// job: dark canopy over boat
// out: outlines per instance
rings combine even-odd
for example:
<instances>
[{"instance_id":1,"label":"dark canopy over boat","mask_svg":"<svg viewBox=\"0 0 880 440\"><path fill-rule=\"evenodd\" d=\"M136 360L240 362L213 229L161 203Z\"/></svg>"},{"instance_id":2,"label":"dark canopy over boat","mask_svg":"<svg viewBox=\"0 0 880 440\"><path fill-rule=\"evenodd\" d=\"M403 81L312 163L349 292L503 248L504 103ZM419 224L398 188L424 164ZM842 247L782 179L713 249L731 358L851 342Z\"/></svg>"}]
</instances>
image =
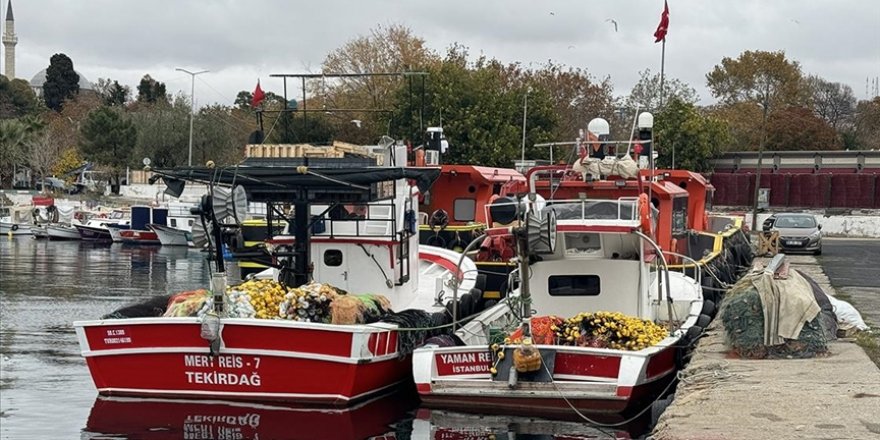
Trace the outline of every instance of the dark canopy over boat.
<instances>
[{"instance_id":1,"label":"dark canopy over boat","mask_svg":"<svg viewBox=\"0 0 880 440\"><path fill-rule=\"evenodd\" d=\"M155 182L160 176L174 192L182 191L184 181L228 186L241 185L247 191L249 200L256 202L308 202L312 203L355 202L369 202L393 196L393 186L389 188L382 184L403 178L414 180L420 191L426 191L441 173L439 168L418 168L361 167L345 168L323 166L319 167L302 165L285 167L273 166L237 166L212 168L198 167L161 168L152 170L157 174L150 181Z\"/></svg>"}]
</instances>

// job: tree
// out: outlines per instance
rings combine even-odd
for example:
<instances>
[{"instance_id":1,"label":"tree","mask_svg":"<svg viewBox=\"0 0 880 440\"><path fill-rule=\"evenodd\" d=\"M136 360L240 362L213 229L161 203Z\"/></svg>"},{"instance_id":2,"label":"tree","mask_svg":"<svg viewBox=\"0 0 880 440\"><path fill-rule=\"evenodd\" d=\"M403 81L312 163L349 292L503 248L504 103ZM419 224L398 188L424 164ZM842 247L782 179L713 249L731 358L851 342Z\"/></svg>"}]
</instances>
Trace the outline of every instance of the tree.
<instances>
[{"instance_id":1,"label":"tree","mask_svg":"<svg viewBox=\"0 0 880 440\"><path fill-rule=\"evenodd\" d=\"M748 139L749 143L745 149L758 149L755 145L761 145L761 139L764 134L768 117L778 108L784 108L790 105L800 106L808 102L809 93L798 63L786 59L784 52L745 51L736 60L726 57L722 59L721 65L716 65L712 71L706 75L708 87L715 98L719 98L721 102L718 109L734 117L728 120L735 139Z\"/></svg>"},{"instance_id":2,"label":"tree","mask_svg":"<svg viewBox=\"0 0 880 440\"><path fill-rule=\"evenodd\" d=\"M640 78L626 98L625 105L629 108L634 110L637 106L642 111L656 111L661 109L661 103L660 74L656 73L652 75L650 69L639 72ZM664 104L676 99L685 103L695 104L699 101L699 97L695 89L687 84L676 78L664 77L663 83L662 98Z\"/></svg>"},{"instance_id":3,"label":"tree","mask_svg":"<svg viewBox=\"0 0 880 440\"><path fill-rule=\"evenodd\" d=\"M146 74L141 80L137 88L138 92L137 101L143 103L167 103L169 100L166 92L166 88L165 84L157 81L148 74Z\"/></svg>"},{"instance_id":4,"label":"tree","mask_svg":"<svg viewBox=\"0 0 880 440\"><path fill-rule=\"evenodd\" d=\"M76 181L76 176L68 176L67 174L79 168L84 165L84 161L77 150L75 146L64 148L50 169L50 173L54 176L64 179L68 184L72 184Z\"/></svg>"},{"instance_id":5,"label":"tree","mask_svg":"<svg viewBox=\"0 0 880 440\"><path fill-rule=\"evenodd\" d=\"M673 98L657 115L655 129L655 139L658 154L657 163L658 167L672 167L674 153L675 167L700 172L712 171L712 159L720 152L720 145L726 142L729 135L726 123L714 117L701 114L692 103L685 102L677 98Z\"/></svg>"},{"instance_id":6,"label":"tree","mask_svg":"<svg viewBox=\"0 0 880 440\"><path fill-rule=\"evenodd\" d=\"M65 54L60 53L52 56L46 72L46 80L43 86L43 96L47 107L55 111L60 111L65 101L75 96L79 93L79 75L75 72L72 60Z\"/></svg>"},{"instance_id":7,"label":"tree","mask_svg":"<svg viewBox=\"0 0 880 440\"><path fill-rule=\"evenodd\" d=\"M189 100L180 95L169 105L139 107L132 114L132 121L138 133L136 144L133 154L135 158L150 158L154 166L161 167L172 167L187 163L188 157L188 142L190 107Z\"/></svg>"},{"instance_id":8,"label":"tree","mask_svg":"<svg viewBox=\"0 0 880 440\"><path fill-rule=\"evenodd\" d=\"M545 128L550 134L547 140L556 141L572 141L577 137L579 129L585 128L588 121L596 117L613 118L615 113L614 109L613 86L609 78L599 81L591 77L586 70L549 63L538 70L523 73L528 87L546 93L551 103L554 122ZM529 121L534 124L539 121Z\"/></svg>"},{"instance_id":9,"label":"tree","mask_svg":"<svg viewBox=\"0 0 880 440\"><path fill-rule=\"evenodd\" d=\"M472 63L468 61L467 50L460 46L452 46L444 60L428 67L429 80L425 82L423 93L420 82L415 85L414 95L421 96L424 92L426 106L423 115L413 112L404 112L390 121L391 133L410 133L414 127L418 127L422 116L424 125L442 126L450 146L444 162L510 167L513 161L520 158L522 141L523 100L528 89L524 79L518 75L518 66L505 66L497 61L481 57ZM548 149L534 150L533 143L547 140L556 123L549 91L537 86L529 93L527 120L527 157L532 158L548 157ZM404 108L409 92L408 87L398 90L398 108Z\"/></svg>"},{"instance_id":10,"label":"tree","mask_svg":"<svg viewBox=\"0 0 880 440\"><path fill-rule=\"evenodd\" d=\"M332 120L337 130L348 135L351 142L374 142L381 135L387 133L388 113L383 114L374 110L384 110L401 111L397 92L403 87L422 83L410 77L390 76L363 76L342 78L321 78L309 82L310 96L315 97L307 102L309 108L324 108L336 115ZM399 25L392 25L387 27L379 26L368 35L355 38L329 54L322 64L323 71L337 73L397 73L419 71L438 60L437 55L429 49L423 39L413 34L412 29ZM334 109L367 109L375 111L363 112L333 112ZM361 121L358 127L350 121ZM403 107L410 111L415 111L410 107Z\"/></svg>"},{"instance_id":11,"label":"tree","mask_svg":"<svg viewBox=\"0 0 880 440\"><path fill-rule=\"evenodd\" d=\"M839 130L845 125L852 122L852 117L855 111L857 101L850 86L839 83L833 83L825 80L817 76L810 76L807 81L812 95L812 107L816 114L826 122L835 130Z\"/></svg>"},{"instance_id":12,"label":"tree","mask_svg":"<svg viewBox=\"0 0 880 440\"><path fill-rule=\"evenodd\" d=\"M805 103L808 91L804 86L804 82L799 63L787 60L783 52L745 51L735 60L728 57L722 59L721 65L716 65L712 71L706 75L708 86L714 97L721 99L723 104L731 104L743 102L751 102L766 107L769 114L777 107L788 105L796 105Z\"/></svg>"},{"instance_id":13,"label":"tree","mask_svg":"<svg viewBox=\"0 0 880 440\"><path fill-rule=\"evenodd\" d=\"M855 148L862 149L880 150L880 97L875 97L871 100L865 100L860 102L857 106L854 118L853 143Z\"/></svg>"},{"instance_id":14,"label":"tree","mask_svg":"<svg viewBox=\"0 0 880 440\"><path fill-rule=\"evenodd\" d=\"M132 162L132 154L137 138L137 130L131 121L127 119L118 111L106 106L93 111L82 126L83 143L81 147L84 155L88 160L105 165L111 170L113 179L111 187L114 193L118 194L122 171Z\"/></svg>"},{"instance_id":15,"label":"tree","mask_svg":"<svg viewBox=\"0 0 880 440\"><path fill-rule=\"evenodd\" d=\"M45 132L40 135L35 137L28 142L28 146L27 162L32 171L39 175L39 182L43 182L43 190L46 191L45 178L50 175L52 169L59 160L63 147L47 133Z\"/></svg>"},{"instance_id":16,"label":"tree","mask_svg":"<svg viewBox=\"0 0 880 440\"><path fill-rule=\"evenodd\" d=\"M95 86L95 90L102 99L104 105L111 106L122 106L127 103L131 94L131 89L127 86L122 86L118 81L107 78L99 78Z\"/></svg>"},{"instance_id":17,"label":"tree","mask_svg":"<svg viewBox=\"0 0 880 440\"><path fill-rule=\"evenodd\" d=\"M12 186L14 178L13 170L26 164L29 151L28 147L30 142L41 133L45 126L40 118L32 115L16 119L0 119L0 187L7 185Z\"/></svg>"},{"instance_id":18,"label":"tree","mask_svg":"<svg viewBox=\"0 0 880 440\"><path fill-rule=\"evenodd\" d=\"M29 114L33 114L39 111L39 103L34 92L27 81L20 79L9 80L4 76L0 75L0 119L8 119L21 117Z\"/></svg>"},{"instance_id":19,"label":"tree","mask_svg":"<svg viewBox=\"0 0 880 440\"><path fill-rule=\"evenodd\" d=\"M767 149L778 151L791 150L838 150L842 147L836 132L828 123L814 114L812 110L804 107L791 106L784 109L779 109L769 116L767 127L768 134Z\"/></svg>"},{"instance_id":20,"label":"tree","mask_svg":"<svg viewBox=\"0 0 880 440\"><path fill-rule=\"evenodd\" d=\"M193 159L194 163L205 164L208 160L212 160L219 166L235 164L241 161L244 155L244 147L252 127L248 120L238 119L233 113L233 109L226 106L213 105L201 108L194 122L194 130Z\"/></svg>"}]
</instances>

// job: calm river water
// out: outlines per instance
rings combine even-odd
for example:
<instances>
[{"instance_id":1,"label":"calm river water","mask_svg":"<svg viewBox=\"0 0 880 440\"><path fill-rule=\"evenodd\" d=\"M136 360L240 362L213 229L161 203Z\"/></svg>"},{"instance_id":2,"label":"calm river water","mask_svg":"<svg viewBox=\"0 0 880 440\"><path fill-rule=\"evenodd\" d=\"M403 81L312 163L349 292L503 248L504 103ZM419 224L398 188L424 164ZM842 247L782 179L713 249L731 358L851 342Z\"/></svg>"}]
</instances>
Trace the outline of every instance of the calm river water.
<instances>
[{"instance_id":1,"label":"calm river water","mask_svg":"<svg viewBox=\"0 0 880 440\"><path fill-rule=\"evenodd\" d=\"M214 402L99 398L80 353L72 321L95 319L124 305L156 295L205 287L209 276L204 253L184 248L98 245L81 242L51 242L22 238L0 237L0 439L315 439L409 439L636 438L646 430L644 420L628 428L598 429L581 423L505 418L440 412L419 408L417 396L405 389L345 411L305 409L272 405L251 405Z\"/></svg>"}]
</instances>

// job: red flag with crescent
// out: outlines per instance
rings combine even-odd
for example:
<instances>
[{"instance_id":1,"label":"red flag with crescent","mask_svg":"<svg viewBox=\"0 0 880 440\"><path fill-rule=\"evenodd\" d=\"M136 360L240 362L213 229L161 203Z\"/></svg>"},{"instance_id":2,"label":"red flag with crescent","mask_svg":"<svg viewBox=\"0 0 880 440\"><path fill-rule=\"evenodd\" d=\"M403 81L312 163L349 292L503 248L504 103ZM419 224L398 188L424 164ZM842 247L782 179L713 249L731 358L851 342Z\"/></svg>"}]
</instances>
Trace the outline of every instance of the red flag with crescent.
<instances>
[{"instance_id":1,"label":"red flag with crescent","mask_svg":"<svg viewBox=\"0 0 880 440\"><path fill-rule=\"evenodd\" d=\"M654 34L655 39L655 43L657 42L664 41L667 33L669 22L669 13L668 4L664 0L664 9L662 13L660 22Z\"/></svg>"},{"instance_id":2,"label":"red flag with crescent","mask_svg":"<svg viewBox=\"0 0 880 440\"><path fill-rule=\"evenodd\" d=\"M253 108L257 107L265 98L265 94L261 88L259 80L253 93L251 104Z\"/></svg>"}]
</instances>

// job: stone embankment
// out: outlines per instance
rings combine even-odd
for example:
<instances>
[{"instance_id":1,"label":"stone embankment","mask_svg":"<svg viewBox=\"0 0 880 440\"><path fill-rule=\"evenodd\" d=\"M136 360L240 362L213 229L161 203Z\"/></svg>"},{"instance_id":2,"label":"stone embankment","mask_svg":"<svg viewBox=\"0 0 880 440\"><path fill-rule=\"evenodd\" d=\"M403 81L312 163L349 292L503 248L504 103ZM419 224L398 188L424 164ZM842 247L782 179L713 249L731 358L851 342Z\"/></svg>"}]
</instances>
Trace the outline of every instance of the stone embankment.
<instances>
[{"instance_id":1,"label":"stone embankment","mask_svg":"<svg viewBox=\"0 0 880 440\"><path fill-rule=\"evenodd\" d=\"M869 358L861 347L848 340L838 340L829 344L829 354L825 357L805 359L748 360L732 356L725 344L725 330L720 319L715 319L700 342L691 361L682 373L673 401L660 418L652 437L657 440L712 439L859 439L880 438L880 370ZM813 256L788 257L791 264L817 281L827 293L835 294L827 278Z\"/></svg>"}]
</instances>

